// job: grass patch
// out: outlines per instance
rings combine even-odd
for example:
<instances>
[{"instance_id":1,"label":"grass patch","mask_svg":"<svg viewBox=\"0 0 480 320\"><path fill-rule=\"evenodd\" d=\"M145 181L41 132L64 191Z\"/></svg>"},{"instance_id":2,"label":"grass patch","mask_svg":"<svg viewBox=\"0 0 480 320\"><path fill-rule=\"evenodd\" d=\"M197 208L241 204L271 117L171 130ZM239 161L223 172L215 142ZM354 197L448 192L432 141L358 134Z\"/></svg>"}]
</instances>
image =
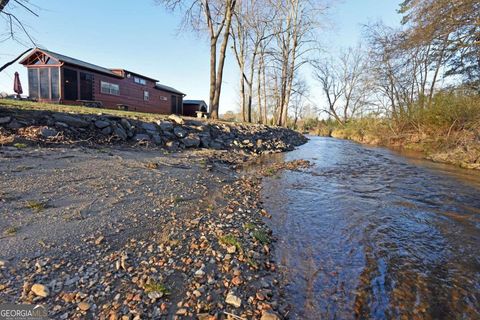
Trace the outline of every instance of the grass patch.
<instances>
[{"instance_id":1,"label":"grass patch","mask_svg":"<svg viewBox=\"0 0 480 320\"><path fill-rule=\"evenodd\" d=\"M24 101L9 99L0 99L0 107L27 110L42 110L55 112L59 112L81 114L99 114L99 113L112 115L122 117L140 119L150 121L160 119L164 119L169 115L136 112L101 108L94 108L75 105L57 104L43 103L28 101Z\"/></svg>"},{"instance_id":2,"label":"grass patch","mask_svg":"<svg viewBox=\"0 0 480 320\"><path fill-rule=\"evenodd\" d=\"M240 242L236 239L236 237L230 234L228 235L226 235L219 238L219 242L224 245L229 246L235 246L239 251L243 252L243 249Z\"/></svg>"},{"instance_id":3,"label":"grass patch","mask_svg":"<svg viewBox=\"0 0 480 320\"><path fill-rule=\"evenodd\" d=\"M45 202L41 202L33 200L30 200L29 202L28 200L26 206L32 210L38 213L42 211L47 208L47 203Z\"/></svg>"},{"instance_id":4,"label":"grass patch","mask_svg":"<svg viewBox=\"0 0 480 320\"><path fill-rule=\"evenodd\" d=\"M259 268L258 267L258 265L252 258L248 258L247 260L247 264L251 267L255 269Z\"/></svg>"},{"instance_id":5,"label":"grass patch","mask_svg":"<svg viewBox=\"0 0 480 320\"><path fill-rule=\"evenodd\" d=\"M8 236L12 236L16 234L19 230L19 228L14 226L12 226L5 229L3 233Z\"/></svg>"},{"instance_id":6,"label":"grass patch","mask_svg":"<svg viewBox=\"0 0 480 320\"><path fill-rule=\"evenodd\" d=\"M269 237L264 231L260 230L254 230L252 234L254 238L255 239L261 243L261 244L265 245L270 243L270 239Z\"/></svg>"},{"instance_id":7,"label":"grass patch","mask_svg":"<svg viewBox=\"0 0 480 320\"><path fill-rule=\"evenodd\" d=\"M148 295L148 293L156 292L161 293L165 295L170 295L170 291L164 284L157 282L152 282L150 283L145 285L145 291Z\"/></svg>"},{"instance_id":8,"label":"grass patch","mask_svg":"<svg viewBox=\"0 0 480 320\"><path fill-rule=\"evenodd\" d=\"M250 231L254 230L256 228L255 224L249 222L245 224L244 223L244 228L245 230Z\"/></svg>"},{"instance_id":9,"label":"grass patch","mask_svg":"<svg viewBox=\"0 0 480 320\"><path fill-rule=\"evenodd\" d=\"M27 148L27 144L23 143L17 143L13 144L13 146L19 149L26 148Z\"/></svg>"},{"instance_id":10,"label":"grass patch","mask_svg":"<svg viewBox=\"0 0 480 320\"><path fill-rule=\"evenodd\" d=\"M278 170L274 167L270 167L264 170L264 175L267 176L272 176L276 174Z\"/></svg>"}]
</instances>

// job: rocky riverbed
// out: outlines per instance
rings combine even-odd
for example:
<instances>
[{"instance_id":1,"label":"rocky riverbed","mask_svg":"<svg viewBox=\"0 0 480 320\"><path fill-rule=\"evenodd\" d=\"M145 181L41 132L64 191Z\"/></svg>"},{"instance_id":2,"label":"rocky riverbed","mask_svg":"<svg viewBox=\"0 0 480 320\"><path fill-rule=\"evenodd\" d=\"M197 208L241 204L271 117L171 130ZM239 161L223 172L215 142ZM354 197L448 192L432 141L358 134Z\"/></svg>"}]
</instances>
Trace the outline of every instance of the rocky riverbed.
<instances>
[{"instance_id":1,"label":"rocky riverbed","mask_svg":"<svg viewBox=\"0 0 480 320\"><path fill-rule=\"evenodd\" d=\"M24 110L0 106L0 144L26 141L45 144L73 143L85 145L119 145L143 145L160 147L175 151L184 149L201 148L220 150L232 150L246 154L262 154L294 150L294 147L304 143L308 140L301 134L288 129L262 125L234 123L187 118L183 118L173 115L169 117L148 121L135 117L121 117L105 113L89 114L80 114L42 110Z\"/></svg>"},{"instance_id":2,"label":"rocky riverbed","mask_svg":"<svg viewBox=\"0 0 480 320\"><path fill-rule=\"evenodd\" d=\"M296 133L289 138L286 130L263 127L253 129L238 125L193 122L187 120L182 125L179 119L163 120L170 124L152 123L162 142L159 146L153 140L153 130L147 130L143 124L130 119L126 120L132 128L124 139L112 133L102 135L97 121L107 121L114 132L126 119L99 118L94 116L63 115L87 122L89 126L63 122L66 126L53 122L54 115L26 120L19 127L20 117L13 115L2 115L3 139L10 139L7 146L0 147L0 246L0 302L44 304L53 319L279 319L288 318L289 307L284 298L281 278L271 255L275 238L263 221L271 215L262 209L259 197L261 175L271 174L269 170L246 175L239 165L254 158L254 154L287 150L303 140ZM208 149L203 145L201 132L209 131L210 140L221 143L221 147ZM199 137L202 148L188 147L182 139L193 136ZM257 142L272 134L270 148ZM175 127L189 133L183 138L175 136ZM305 163L285 164L288 169L303 167ZM174 141L177 152L172 153L167 141ZM139 133L148 135L149 139L137 141ZM260 130L254 134L248 134L248 130ZM282 170L277 164L272 170ZM176 138L164 133L171 131Z\"/></svg>"}]
</instances>

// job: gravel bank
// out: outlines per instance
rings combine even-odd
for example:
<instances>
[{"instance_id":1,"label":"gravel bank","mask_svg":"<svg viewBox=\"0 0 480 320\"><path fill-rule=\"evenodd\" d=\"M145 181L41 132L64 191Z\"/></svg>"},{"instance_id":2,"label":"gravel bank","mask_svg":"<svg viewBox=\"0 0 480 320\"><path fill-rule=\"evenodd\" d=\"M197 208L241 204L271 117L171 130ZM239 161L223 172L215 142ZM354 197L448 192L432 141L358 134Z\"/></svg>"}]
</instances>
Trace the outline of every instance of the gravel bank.
<instances>
[{"instance_id":1,"label":"gravel bank","mask_svg":"<svg viewBox=\"0 0 480 320\"><path fill-rule=\"evenodd\" d=\"M264 172L242 176L236 169L238 164L246 159L235 153L219 150L189 150L172 154L165 150L120 145L89 147L36 147L16 145L0 147L0 232L0 302L36 303L46 305L53 319L279 319L288 318L289 307L282 296L283 292L280 277L270 254L275 239L262 220L269 216L259 204L260 177Z\"/></svg>"}]
</instances>

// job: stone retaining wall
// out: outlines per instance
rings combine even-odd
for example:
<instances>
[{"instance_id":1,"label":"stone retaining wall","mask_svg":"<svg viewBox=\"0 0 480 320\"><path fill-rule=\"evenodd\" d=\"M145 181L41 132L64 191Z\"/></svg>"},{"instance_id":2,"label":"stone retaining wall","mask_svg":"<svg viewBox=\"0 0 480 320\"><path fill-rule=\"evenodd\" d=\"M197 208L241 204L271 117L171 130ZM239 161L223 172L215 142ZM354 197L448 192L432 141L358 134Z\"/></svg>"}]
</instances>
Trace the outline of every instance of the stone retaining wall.
<instances>
[{"instance_id":1,"label":"stone retaining wall","mask_svg":"<svg viewBox=\"0 0 480 320\"><path fill-rule=\"evenodd\" d=\"M165 119L150 122L132 118L125 118L104 114L77 114L56 112L40 110L20 110L0 107L0 133L11 134L40 142L85 141L98 144L133 143L150 144L175 150L186 148L209 148L223 150L242 150L247 153L258 154L288 151L304 143L308 140L300 133L284 128L261 125L228 123L224 122L184 119L173 115Z\"/></svg>"}]
</instances>

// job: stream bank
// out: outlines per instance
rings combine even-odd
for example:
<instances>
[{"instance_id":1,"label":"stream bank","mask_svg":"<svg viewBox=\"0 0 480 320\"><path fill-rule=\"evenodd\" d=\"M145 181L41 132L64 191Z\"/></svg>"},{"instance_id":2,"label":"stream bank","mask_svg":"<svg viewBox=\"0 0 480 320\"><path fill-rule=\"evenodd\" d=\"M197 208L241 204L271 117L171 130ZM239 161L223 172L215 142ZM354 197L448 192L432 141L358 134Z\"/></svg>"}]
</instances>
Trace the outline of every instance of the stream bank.
<instances>
[{"instance_id":1,"label":"stream bank","mask_svg":"<svg viewBox=\"0 0 480 320\"><path fill-rule=\"evenodd\" d=\"M274 238L263 220L268 215L259 202L260 177L243 174L240 167L260 155L290 150L306 141L305 137L293 131L281 128L166 117L150 121L99 114L84 115L40 110L18 110L0 107L0 214L2 218L0 222L0 302L43 304L53 319L254 319L271 320L288 318L290 307L283 294L283 286L272 256ZM275 172L283 168L276 165Z\"/></svg>"},{"instance_id":2,"label":"stream bank","mask_svg":"<svg viewBox=\"0 0 480 320\"><path fill-rule=\"evenodd\" d=\"M396 134L387 128L380 127L363 129L361 128L339 128L330 130L322 133L323 136L329 136L341 139L346 139L368 145L377 146L382 146L398 150L403 150L415 152L423 154L424 158L436 162L450 164L463 168L480 170L480 130L474 130L450 131L446 133L429 133L408 132L401 134Z\"/></svg>"}]
</instances>

